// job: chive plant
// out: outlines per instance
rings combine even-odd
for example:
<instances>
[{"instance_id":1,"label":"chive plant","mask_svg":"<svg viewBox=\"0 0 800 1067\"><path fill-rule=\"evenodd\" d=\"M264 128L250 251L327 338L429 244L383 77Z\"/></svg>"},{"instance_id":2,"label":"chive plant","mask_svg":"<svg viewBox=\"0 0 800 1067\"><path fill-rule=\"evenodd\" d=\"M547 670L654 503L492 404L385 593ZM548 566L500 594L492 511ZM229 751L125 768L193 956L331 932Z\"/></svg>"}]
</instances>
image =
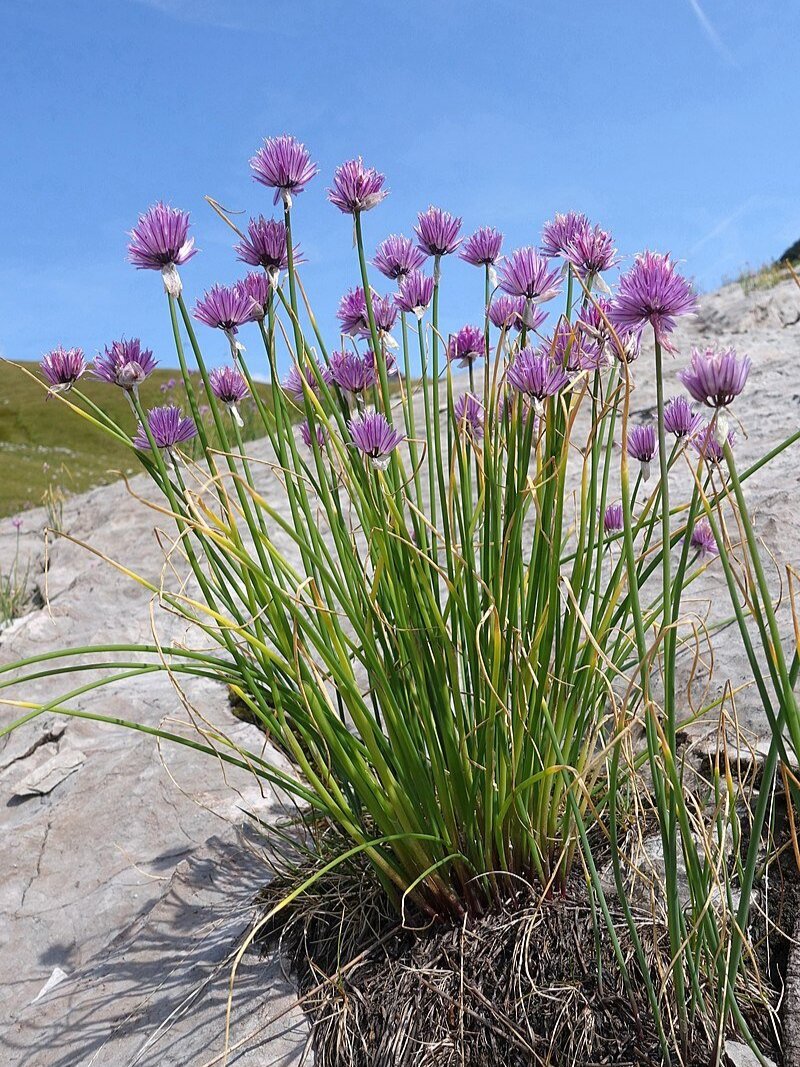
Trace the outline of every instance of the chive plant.
<instances>
[{"instance_id":1,"label":"chive plant","mask_svg":"<svg viewBox=\"0 0 800 1067\"><path fill-rule=\"evenodd\" d=\"M638 256L613 293L602 276L618 263L611 236L579 214L555 216L540 244L501 255L502 235L487 227L461 243L461 220L433 206L419 216L415 241L394 235L381 242L372 264L398 288L392 298L378 295L365 248L363 217L386 197L383 175L354 159L336 170L328 199L351 218L360 286L342 298L339 348L326 347L299 277L293 202L318 172L305 147L289 136L268 140L250 163L257 181L273 190L282 218L252 218L235 251L255 271L235 287L215 286L189 311L178 269L195 254L186 214L159 203L142 216L131 234L130 259L138 268L160 270L188 405L143 410L137 389L153 362L137 342L116 342L95 363L95 372L129 397L132 424L118 425L79 389L86 366L80 350L50 352L41 365L49 391L134 451L164 495L197 596L148 587L197 627L197 649L114 646L59 651L18 664L6 685L47 672L69 674L72 658L92 654L113 682L161 669L216 678L228 685L296 768L291 774L220 736L198 740L126 723L229 761L290 793L341 833L343 856L361 849L399 912L411 904L434 920L462 919L506 902L523 880L552 895L574 884L576 863L628 982L644 982L667 1062L681 1061L699 1027L713 1043L731 1025L751 1041L742 1004L752 994L745 934L769 790L761 789L747 856L726 862L739 833L732 779L723 769L713 779L711 808L685 786L678 744L680 720L675 683L683 592L717 555L774 738L765 773L769 783L785 754L784 728L800 753L800 720L793 691L798 660L787 661L741 485L756 467L737 474L724 411L745 386L750 362L731 351L697 350L683 380L693 399L711 409L708 423L684 398L665 402L666 362L676 320L696 310L695 294L669 257L648 252ZM653 927L634 909L623 842L641 814L643 772L665 859L663 905L669 963L662 974L652 966ZM484 297L472 323L447 336L441 331L448 258L456 253L483 273ZM282 507L264 489L264 470L243 445L239 407L249 395L284 495ZM630 406L633 372L656 381L657 415L653 425L633 427ZM743 547L756 579L744 604L725 526L725 510L744 526ZM230 344L231 365L209 370L193 322L223 331ZM678 463L692 471L691 498L676 502L670 485ZM106 721L77 707L85 685L46 708ZM264 354L246 355L238 333L250 324ZM253 383L266 364L274 386L269 406ZM599 850L610 859L614 893L599 872ZM286 349L292 366L283 384L278 376L279 351ZM746 622L752 614L761 646L756 648ZM34 708L7 730L47 709Z\"/></svg>"}]
</instances>

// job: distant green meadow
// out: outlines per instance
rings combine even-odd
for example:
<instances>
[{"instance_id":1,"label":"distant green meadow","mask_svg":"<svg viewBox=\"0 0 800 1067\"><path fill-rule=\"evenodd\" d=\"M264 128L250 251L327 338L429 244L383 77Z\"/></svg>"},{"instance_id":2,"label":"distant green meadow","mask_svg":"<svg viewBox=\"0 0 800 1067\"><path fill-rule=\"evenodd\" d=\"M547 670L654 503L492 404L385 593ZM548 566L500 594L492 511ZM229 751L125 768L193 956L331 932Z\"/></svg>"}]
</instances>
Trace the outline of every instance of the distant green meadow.
<instances>
[{"instance_id":1,"label":"distant green meadow","mask_svg":"<svg viewBox=\"0 0 800 1067\"><path fill-rule=\"evenodd\" d=\"M45 389L24 372L21 367L39 376L38 365L33 363L12 364L0 360L0 518L42 504L49 490L73 494L119 479L121 474L136 473L141 469L134 453L115 444L109 437L55 398L48 399ZM142 402L146 408L159 404L174 403L188 411L185 391L178 371L158 368L141 387ZM88 373L80 382L80 390L119 422L134 429L134 422L122 390L92 379ZM269 399L270 387L265 384L263 398Z\"/></svg>"}]
</instances>

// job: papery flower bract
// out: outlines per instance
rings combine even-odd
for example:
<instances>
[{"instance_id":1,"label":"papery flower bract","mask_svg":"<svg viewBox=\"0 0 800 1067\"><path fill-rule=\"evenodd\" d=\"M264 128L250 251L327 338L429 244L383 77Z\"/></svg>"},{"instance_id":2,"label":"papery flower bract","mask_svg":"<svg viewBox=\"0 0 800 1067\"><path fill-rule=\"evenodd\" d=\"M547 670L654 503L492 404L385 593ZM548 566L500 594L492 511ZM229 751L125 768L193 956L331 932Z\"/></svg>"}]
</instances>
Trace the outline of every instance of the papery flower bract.
<instances>
[{"instance_id":1,"label":"papery flower bract","mask_svg":"<svg viewBox=\"0 0 800 1067\"><path fill-rule=\"evenodd\" d=\"M318 166L311 161L310 155L305 145L292 136L284 135L267 139L249 163L256 181L275 190L274 203L282 196L287 206L291 207L291 197L303 191L308 182L318 173Z\"/></svg>"},{"instance_id":2,"label":"papery flower bract","mask_svg":"<svg viewBox=\"0 0 800 1067\"><path fill-rule=\"evenodd\" d=\"M307 420L304 420L300 425L299 430L301 439L303 443L308 449L312 449L312 436L311 429ZM327 439L327 435L323 427L319 423L315 423L314 434L317 444L321 449L326 443Z\"/></svg>"},{"instance_id":3,"label":"papery flower bract","mask_svg":"<svg viewBox=\"0 0 800 1067\"><path fill-rule=\"evenodd\" d=\"M744 389L751 367L751 362L748 356L739 357L733 348L717 350L711 347L704 349L692 348L690 359L690 365L677 375L693 399L709 407L720 408L728 406Z\"/></svg>"},{"instance_id":4,"label":"papery flower bract","mask_svg":"<svg viewBox=\"0 0 800 1067\"><path fill-rule=\"evenodd\" d=\"M427 211L418 215L418 224L414 228L418 241L418 245L428 256L441 256L453 253L462 241L458 236L462 221L461 217L456 217L440 208L431 206Z\"/></svg>"},{"instance_id":5,"label":"papery flower bract","mask_svg":"<svg viewBox=\"0 0 800 1067\"><path fill-rule=\"evenodd\" d=\"M361 157L345 162L335 169L332 186L327 192L329 201L343 212L352 215L372 209L388 195L388 191L382 189L386 177L373 168L365 168Z\"/></svg>"},{"instance_id":6,"label":"papery flower bract","mask_svg":"<svg viewBox=\"0 0 800 1067\"><path fill-rule=\"evenodd\" d=\"M485 338L483 330L471 325L466 325L449 338L447 346L447 358L451 363L455 362L462 367L467 367L475 360L485 355Z\"/></svg>"},{"instance_id":7,"label":"papery flower bract","mask_svg":"<svg viewBox=\"0 0 800 1067\"><path fill-rule=\"evenodd\" d=\"M618 263L617 250L614 246L611 234L597 226L579 229L566 245L564 255L580 278L585 278L593 274L599 274L609 269Z\"/></svg>"},{"instance_id":8,"label":"papery flower bract","mask_svg":"<svg viewBox=\"0 0 800 1067\"><path fill-rule=\"evenodd\" d=\"M459 258L475 266L491 266L495 263L499 255L503 239L503 235L493 227L482 227L465 240L459 253Z\"/></svg>"},{"instance_id":9,"label":"papery flower bract","mask_svg":"<svg viewBox=\"0 0 800 1067\"><path fill-rule=\"evenodd\" d=\"M690 404L684 396L676 396L669 400L664 409L664 424L666 431L672 434L679 439L693 436L703 425L703 418Z\"/></svg>"},{"instance_id":10,"label":"papery flower bract","mask_svg":"<svg viewBox=\"0 0 800 1067\"><path fill-rule=\"evenodd\" d=\"M649 478L650 470L650 463L655 454L657 446L656 431L653 424L635 425L627 434L627 452L630 457L640 462L642 476L645 481Z\"/></svg>"},{"instance_id":11,"label":"papery flower bract","mask_svg":"<svg viewBox=\"0 0 800 1067\"><path fill-rule=\"evenodd\" d=\"M701 557L712 556L718 555L718 548L713 531L707 520L700 520L694 527L690 539L690 543L691 547L698 551Z\"/></svg>"},{"instance_id":12,"label":"papery flower bract","mask_svg":"<svg viewBox=\"0 0 800 1067\"><path fill-rule=\"evenodd\" d=\"M212 392L219 401L229 407L233 407L242 401L249 394L249 387L243 375L235 366L224 366L212 369L209 375L209 382Z\"/></svg>"},{"instance_id":13,"label":"papery flower bract","mask_svg":"<svg viewBox=\"0 0 800 1067\"><path fill-rule=\"evenodd\" d=\"M603 518L604 532L610 533L622 531L624 523L622 504L609 504L606 509Z\"/></svg>"},{"instance_id":14,"label":"papery flower bract","mask_svg":"<svg viewBox=\"0 0 800 1067\"><path fill-rule=\"evenodd\" d=\"M400 279L414 271L418 270L425 262L427 257L425 253L415 245L410 238L400 235L390 235L377 248L373 261L374 266L385 276L393 280Z\"/></svg>"},{"instance_id":15,"label":"papery flower bract","mask_svg":"<svg viewBox=\"0 0 800 1067\"><path fill-rule=\"evenodd\" d=\"M309 364L303 364L302 373L297 364L293 364L282 384L283 390L288 394L299 404L303 402L305 394L304 380L313 393L319 393L320 387L314 368ZM326 379L327 371L320 368L317 363L317 370L321 378Z\"/></svg>"},{"instance_id":16,"label":"papery flower bract","mask_svg":"<svg viewBox=\"0 0 800 1067\"><path fill-rule=\"evenodd\" d=\"M86 370L86 364L83 352L80 348L65 349L60 345L43 357L40 363L42 375L49 387L51 392L66 392L76 383Z\"/></svg>"},{"instance_id":17,"label":"papery flower bract","mask_svg":"<svg viewBox=\"0 0 800 1067\"><path fill-rule=\"evenodd\" d=\"M578 235L588 230L590 226L589 220L585 214L574 212L567 213L556 213L553 219L545 223L542 233L541 250L542 254L550 258L563 257L567 255L568 248Z\"/></svg>"},{"instance_id":18,"label":"papery flower bract","mask_svg":"<svg viewBox=\"0 0 800 1067\"><path fill-rule=\"evenodd\" d=\"M349 351L333 351L330 356L327 371L328 378L341 389L352 394L359 394L376 383L376 375L372 352L367 356L363 356L358 353Z\"/></svg>"},{"instance_id":19,"label":"papery flower bract","mask_svg":"<svg viewBox=\"0 0 800 1067\"><path fill-rule=\"evenodd\" d=\"M239 260L253 266L260 266L274 277L281 271L288 269L288 253L286 241L286 227L283 221L266 219L262 214L255 218L251 218L248 223L247 234L234 248ZM303 262L299 246L293 246L293 258L295 263Z\"/></svg>"},{"instance_id":20,"label":"papery flower bract","mask_svg":"<svg viewBox=\"0 0 800 1067\"><path fill-rule=\"evenodd\" d=\"M390 425L385 416L379 412L369 412L349 420L348 426L355 446L364 454L369 457L373 465L379 469L386 469L392 453L405 438L403 434Z\"/></svg>"},{"instance_id":21,"label":"papery flower bract","mask_svg":"<svg viewBox=\"0 0 800 1067\"><path fill-rule=\"evenodd\" d=\"M228 334L236 334L240 325L253 321L254 311L251 298L246 290L237 285L231 286L216 284L204 293L203 297L197 301L193 313L194 317L208 326L221 329Z\"/></svg>"},{"instance_id":22,"label":"papery flower bract","mask_svg":"<svg viewBox=\"0 0 800 1067\"><path fill-rule=\"evenodd\" d=\"M147 423L156 445L160 449L169 450L178 444L190 440L196 436L197 429L191 417L183 417L178 406L170 405L150 409L147 414ZM147 451L151 446L144 428L140 425L133 439L133 444L138 450Z\"/></svg>"},{"instance_id":23,"label":"papery flower bract","mask_svg":"<svg viewBox=\"0 0 800 1067\"><path fill-rule=\"evenodd\" d=\"M467 434L477 441L484 436L484 411L482 403L473 393L468 392L459 396L454 404L454 418L459 431Z\"/></svg>"},{"instance_id":24,"label":"papery flower bract","mask_svg":"<svg viewBox=\"0 0 800 1067\"><path fill-rule=\"evenodd\" d=\"M694 313L698 307L697 299L690 283L677 272L676 266L669 256L647 251L636 256L633 266L620 278L618 290L608 316L617 330L630 333L640 332L649 323L653 328L656 339L668 352L674 350L667 340L679 317Z\"/></svg>"},{"instance_id":25,"label":"papery flower bract","mask_svg":"<svg viewBox=\"0 0 800 1067\"><path fill-rule=\"evenodd\" d=\"M265 306L268 301L272 283L268 275L259 271L248 272L245 278L236 283L236 287L247 297L250 303L250 315L252 320L262 320L265 316Z\"/></svg>"},{"instance_id":26,"label":"papery flower bract","mask_svg":"<svg viewBox=\"0 0 800 1067\"><path fill-rule=\"evenodd\" d=\"M718 428L712 421L702 426L691 438L691 444L696 453L708 463L718 465L724 461L724 449L719 437ZM730 430L725 437L731 449L735 443L736 437L734 430Z\"/></svg>"},{"instance_id":27,"label":"papery flower bract","mask_svg":"<svg viewBox=\"0 0 800 1067\"><path fill-rule=\"evenodd\" d=\"M561 284L560 273L557 269L551 269L548 261L531 246L517 249L497 264L499 287L509 295L523 297L527 300L540 303L550 300L559 293Z\"/></svg>"},{"instance_id":28,"label":"papery flower bract","mask_svg":"<svg viewBox=\"0 0 800 1067\"><path fill-rule=\"evenodd\" d=\"M369 331L369 325L365 294L363 288L357 287L348 291L340 300L336 316L339 321L341 332L354 336L361 334L363 330Z\"/></svg>"},{"instance_id":29,"label":"papery flower bract","mask_svg":"<svg viewBox=\"0 0 800 1067\"><path fill-rule=\"evenodd\" d=\"M569 383L569 379L563 368L553 360L549 353L535 351L527 346L519 352L507 371L507 383L514 389L541 402L547 397L555 395Z\"/></svg>"},{"instance_id":30,"label":"papery flower bract","mask_svg":"<svg viewBox=\"0 0 800 1067\"><path fill-rule=\"evenodd\" d=\"M157 363L151 350L142 348L139 338L115 341L105 348L104 354L96 356L92 364L95 376L109 383L117 385L126 390L132 390L140 384L155 370Z\"/></svg>"},{"instance_id":31,"label":"papery flower bract","mask_svg":"<svg viewBox=\"0 0 800 1067\"><path fill-rule=\"evenodd\" d=\"M435 286L434 279L430 276L424 275L421 271L415 270L399 278L399 292L394 295L394 301L398 309L403 312L416 314L418 318L422 317L432 298Z\"/></svg>"}]
</instances>

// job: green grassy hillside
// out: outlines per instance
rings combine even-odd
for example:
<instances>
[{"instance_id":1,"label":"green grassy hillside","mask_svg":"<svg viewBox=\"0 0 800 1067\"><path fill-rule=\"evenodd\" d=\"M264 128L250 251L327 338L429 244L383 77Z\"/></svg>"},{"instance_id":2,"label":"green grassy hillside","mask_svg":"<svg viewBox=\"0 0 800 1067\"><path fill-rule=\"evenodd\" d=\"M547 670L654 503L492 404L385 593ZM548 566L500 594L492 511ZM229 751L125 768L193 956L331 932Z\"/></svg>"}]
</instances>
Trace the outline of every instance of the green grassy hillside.
<instances>
[{"instance_id":1,"label":"green grassy hillside","mask_svg":"<svg viewBox=\"0 0 800 1067\"><path fill-rule=\"evenodd\" d=\"M71 494L116 479L119 471L130 473L140 469L135 456L124 448L116 446L108 437L55 398L47 399L45 390L21 370L21 365L38 375L38 366L34 364L15 365L0 361L0 516L6 516L26 508L41 505L49 486ZM141 394L145 408L172 401L188 411L185 392L178 371L158 368L142 387ZM133 417L121 390L86 375L81 382L81 390L125 427L134 428ZM264 386L265 400L270 387Z\"/></svg>"}]
</instances>

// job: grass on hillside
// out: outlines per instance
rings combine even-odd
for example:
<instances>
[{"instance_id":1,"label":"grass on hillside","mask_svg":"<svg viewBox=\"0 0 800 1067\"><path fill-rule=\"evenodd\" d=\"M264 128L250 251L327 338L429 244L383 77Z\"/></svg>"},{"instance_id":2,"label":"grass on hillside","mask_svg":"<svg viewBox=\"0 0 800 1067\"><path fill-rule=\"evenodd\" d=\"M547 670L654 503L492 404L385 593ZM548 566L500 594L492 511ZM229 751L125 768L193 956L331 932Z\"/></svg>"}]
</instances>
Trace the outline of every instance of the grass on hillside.
<instances>
[{"instance_id":1,"label":"grass on hillside","mask_svg":"<svg viewBox=\"0 0 800 1067\"><path fill-rule=\"evenodd\" d=\"M72 494L115 480L120 473L137 473L141 468L134 453L114 444L106 435L54 398L48 400L46 390L19 368L24 367L39 377L38 365L31 363L16 365L0 360L0 517L46 503L46 497L54 492ZM164 403L175 403L188 413L188 404L179 371L158 368L140 389L145 408ZM122 390L95 380L88 373L80 382L80 389L122 425L134 432L134 421ZM246 438L254 436L256 431L243 408ZM270 386L264 384L262 398L269 403Z\"/></svg>"}]
</instances>

